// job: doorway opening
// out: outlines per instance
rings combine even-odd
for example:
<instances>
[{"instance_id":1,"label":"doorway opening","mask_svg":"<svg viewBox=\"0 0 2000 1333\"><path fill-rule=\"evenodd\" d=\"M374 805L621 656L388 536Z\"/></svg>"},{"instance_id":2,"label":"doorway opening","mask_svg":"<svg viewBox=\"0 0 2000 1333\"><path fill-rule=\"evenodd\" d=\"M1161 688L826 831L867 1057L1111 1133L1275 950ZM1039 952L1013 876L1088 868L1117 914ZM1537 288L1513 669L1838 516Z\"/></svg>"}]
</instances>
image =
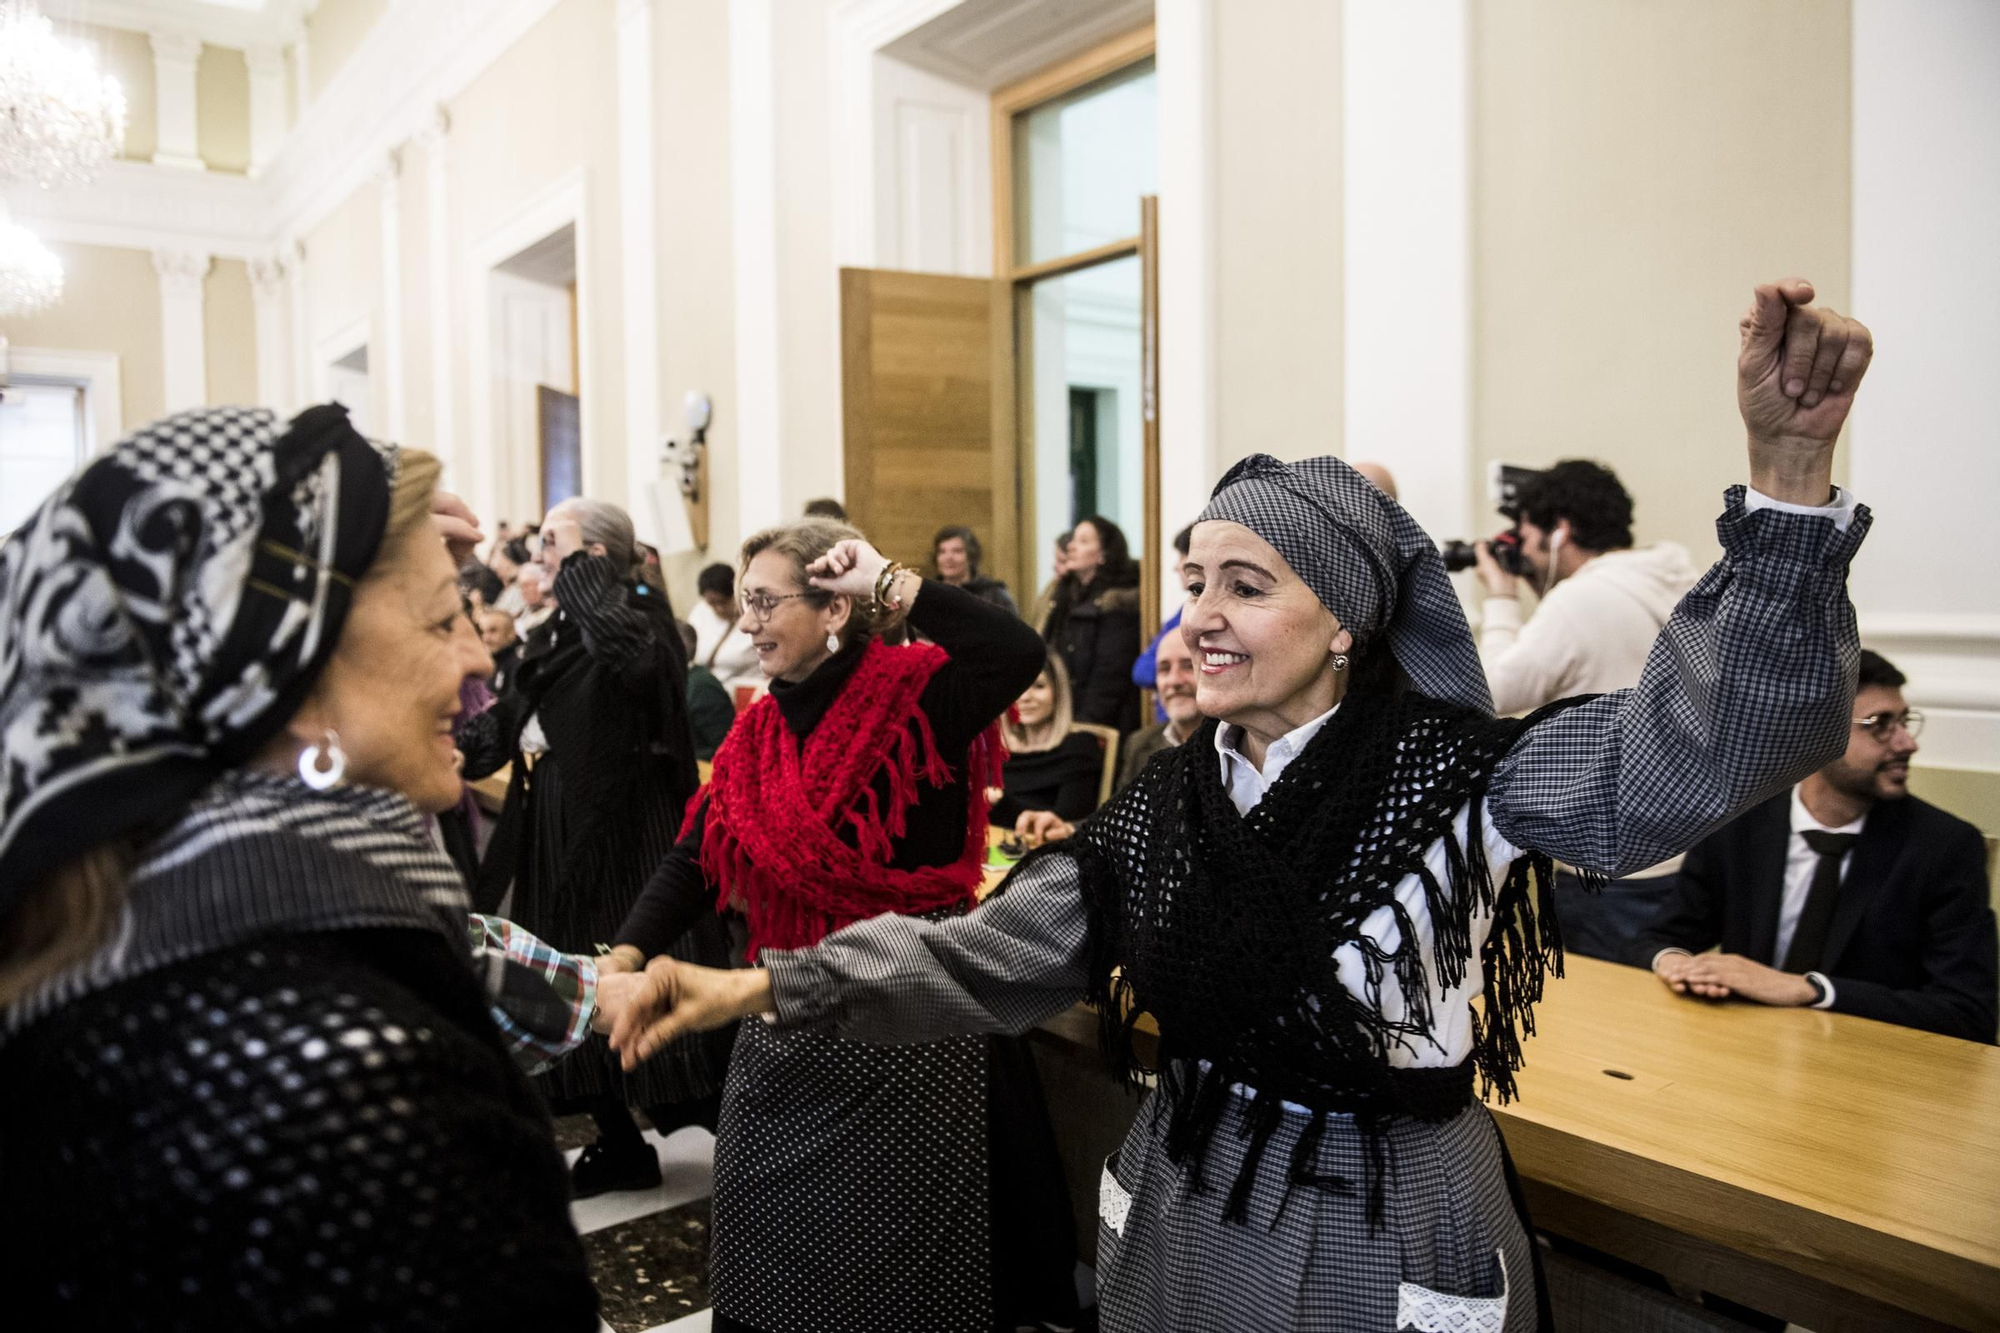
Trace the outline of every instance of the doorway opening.
<instances>
[{"instance_id":1,"label":"doorway opening","mask_svg":"<svg viewBox=\"0 0 2000 1333\"><path fill-rule=\"evenodd\" d=\"M532 522L556 504L583 493L580 377L577 229L569 222L495 264L487 273L493 432L491 443L498 461L497 513L525 515Z\"/></svg>"}]
</instances>

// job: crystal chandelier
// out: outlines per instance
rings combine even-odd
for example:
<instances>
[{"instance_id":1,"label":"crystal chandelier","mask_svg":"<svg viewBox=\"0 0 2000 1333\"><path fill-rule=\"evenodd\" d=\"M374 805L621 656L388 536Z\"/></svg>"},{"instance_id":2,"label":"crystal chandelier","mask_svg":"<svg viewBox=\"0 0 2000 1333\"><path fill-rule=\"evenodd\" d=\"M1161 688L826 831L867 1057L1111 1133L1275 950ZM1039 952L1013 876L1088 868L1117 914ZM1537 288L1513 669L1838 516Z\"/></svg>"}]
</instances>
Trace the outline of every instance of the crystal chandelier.
<instances>
[{"instance_id":1,"label":"crystal chandelier","mask_svg":"<svg viewBox=\"0 0 2000 1333\"><path fill-rule=\"evenodd\" d=\"M56 256L29 231L12 222L5 205L4 199L0 199L0 318L22 316L33 313L55 303L61 296L64 277L62 266Z\"/></svg>"},{"instance_id":2,"label":"crystal chandelier","mask_svg":"<svg viewBox=\"0 0 2000 1333\"><path fill-rule=\"evenodd\" d=\"M46 188L87 182L98 167L115 155L122 144L126 120L126 101L116 80L97 71L92 55L80 45L57 38L50 22L30 0L0 0L0 181L28 181Z\"/></svg>"}]
</instances>

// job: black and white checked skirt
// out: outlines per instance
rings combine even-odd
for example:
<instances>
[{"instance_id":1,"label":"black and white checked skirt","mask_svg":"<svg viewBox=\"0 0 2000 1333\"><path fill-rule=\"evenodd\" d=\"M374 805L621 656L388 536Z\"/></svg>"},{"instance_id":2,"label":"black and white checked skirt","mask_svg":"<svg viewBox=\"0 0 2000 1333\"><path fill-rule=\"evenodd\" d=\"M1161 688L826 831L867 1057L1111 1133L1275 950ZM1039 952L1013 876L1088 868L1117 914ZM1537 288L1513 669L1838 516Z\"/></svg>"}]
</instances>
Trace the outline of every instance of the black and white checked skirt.
<instances>
[{"instance_id":1,"label":"black and white checked skirt","mask_svg":"<svg viewBox=\"0 0 2000 1333\"><path fill-rule=\"evenodd\" d=\"M1165 1149L1166 1103L1149 1098L1120 1151L1105 1165L1100 1190L1097 1287L1101 1327L1109 1333L1228 1330L1232 1333L1384 1333L1406 1329L1424 1333L1533 1333L1538 1318L1530 1242L1509 1196L1497 1127L1484 1106L1474 1105L1446 1123L1405 1120L1389 1129L1384 1225L1371 1230L1366 1215L1367 1150L1348 1117L1328 1117L1314 1170L1353 1182L1351 1191L1300 1186L1284 1197L1292 1147L1309 1117L1289 1111L1264 1153L1245 1224L1224 1223L1220 1213L1249 1141L1243 1099L1233 1097L1206 1151L1198 1190L1187 1167L1171 1162Z\"/></svg>"}]
</instances>

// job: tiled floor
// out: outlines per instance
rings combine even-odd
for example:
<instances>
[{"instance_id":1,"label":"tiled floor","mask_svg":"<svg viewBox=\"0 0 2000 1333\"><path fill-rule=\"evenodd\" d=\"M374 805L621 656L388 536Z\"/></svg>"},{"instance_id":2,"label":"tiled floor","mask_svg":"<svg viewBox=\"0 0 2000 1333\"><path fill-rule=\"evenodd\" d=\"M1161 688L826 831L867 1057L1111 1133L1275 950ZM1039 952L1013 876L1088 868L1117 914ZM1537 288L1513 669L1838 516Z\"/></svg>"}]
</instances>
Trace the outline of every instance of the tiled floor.
<instances>
[{"instance_id":1,"label":"tiled floor","mask_svg":"<svg viewBox=\"0 0 2000 1333\"><path fill-rule=\"evenodd\" d=\"M649 1129L645 1134L660 1159L662 1182L648 1191L619 1191L572 1203L572 1217L585 1245L600 1298L604 1328L613 1333L641 1333L669 1329L676 1333L705 1333L709 1326L706 1274L713 1138L705 1129L689 1128L664 1137ZM558 1119L557 1138L571 1162L596 1133L587 1116Z\"/></svg>"},{"instance_id":2,"label":"tiled floor","mask_svg":"<svg viewBox=\"0 0 2000 1333\"><path fill-rule=\"evenodd\" d=\"M714 1140L707 1131L691 1127L664 1137L649 1129L645 1135L660 1157L662 1184L653 1190L615 1192L572 1203L572 1216L584 1243L600 1298L604 1333L708 1333L710 1326L706 1270ZM556 1137L571 1162L596 1133L587 1116L559 1118ZM1087 1305L1093 1298L1090 1269L1078 1265L1078 1292Z\"/></svg>"}]
</instances>

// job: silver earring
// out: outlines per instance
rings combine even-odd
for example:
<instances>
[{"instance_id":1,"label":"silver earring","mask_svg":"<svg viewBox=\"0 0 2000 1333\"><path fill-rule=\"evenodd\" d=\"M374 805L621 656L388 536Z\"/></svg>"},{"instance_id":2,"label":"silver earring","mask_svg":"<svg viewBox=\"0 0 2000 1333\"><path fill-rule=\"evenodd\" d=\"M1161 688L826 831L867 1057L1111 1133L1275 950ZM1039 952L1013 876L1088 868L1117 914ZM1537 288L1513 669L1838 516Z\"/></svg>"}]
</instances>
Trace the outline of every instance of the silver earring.
<instances>
[{"instance_id":1,"label":"silver earring","mask_svg":"<svg viewBox=\"0 0 2000 1333\"><path fill-rule=\"evenodd\" d=\"M826 649L829 654L837 654L842 646L838 633L830 632L826 640Z\"/></svg>"},{"instance_id":2,"label":"silver earring","mask_svg":"<svg viewBox=\"0 0 2000 1333\"><path fill-rule=\"evenodd\" d=\"M1348 670L1350 660L1346 654L1334 653L1332 659L1336 672L1344 672Z\"/></svg>"},{"instance_id":3,"label":"silver earring","mask_svg":"<svg viewBox=\"0 0 2000 1333\"><path fill-rule=\"evenodd\" d=\"M344 777L347 756L340 745L337 733L329 728L322 746L307 746L299 755L298 770L301 781L316 791L324 791L341 783ZM319 767L323 758L326 767Z\"/></svg>"}]
</instances>

